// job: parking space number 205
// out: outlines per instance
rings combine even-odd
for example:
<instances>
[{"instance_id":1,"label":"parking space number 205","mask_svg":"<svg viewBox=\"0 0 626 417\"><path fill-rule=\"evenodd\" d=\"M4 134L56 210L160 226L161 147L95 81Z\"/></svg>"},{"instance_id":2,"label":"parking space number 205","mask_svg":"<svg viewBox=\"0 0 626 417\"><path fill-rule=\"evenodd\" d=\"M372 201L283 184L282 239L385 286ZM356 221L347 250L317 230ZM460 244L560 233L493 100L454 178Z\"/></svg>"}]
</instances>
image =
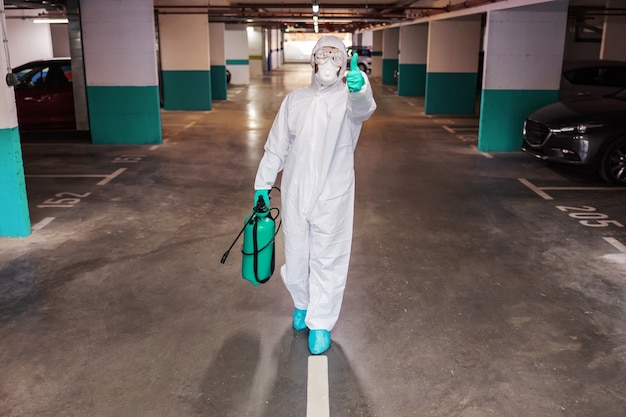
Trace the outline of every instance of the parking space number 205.
<instances>
[{"instance_id":1,"label":"parking space number 205","mask_svg":"<svg viewBox=\"0 0 626 417\"><path fill-rule=\"evenodd\" d=\"M578 219L580 224L589 227L607 227L611 225L619 227L624 227L623 225L615 220L610 220L607 215L596 212L596 208L589 206L576 207L562 206L556 206L560 211L567 212L569 216L575 219Z\"/></svg>"}]
</instances>

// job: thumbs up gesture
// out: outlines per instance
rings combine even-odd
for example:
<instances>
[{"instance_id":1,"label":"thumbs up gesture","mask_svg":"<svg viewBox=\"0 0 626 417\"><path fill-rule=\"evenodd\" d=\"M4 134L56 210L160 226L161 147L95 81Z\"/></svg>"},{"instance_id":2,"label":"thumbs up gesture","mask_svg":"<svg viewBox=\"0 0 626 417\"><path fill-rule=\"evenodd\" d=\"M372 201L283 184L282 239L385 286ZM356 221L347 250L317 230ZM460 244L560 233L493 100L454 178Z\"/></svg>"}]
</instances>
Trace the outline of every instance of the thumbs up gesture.
<instances>
[{"instance_id":1,"label":"thumbs up gesture","mask_svg":"<svg viewBox=\"0 0 626 417\"><path fill-rule=\"evenodd\" d=\"M350 69L346 77L347 86L350 92L356 92L361 90L365 82L362 74L357 64L358 54L354 53L352 57L350 65Z\"/></svg>"}]
</instances>

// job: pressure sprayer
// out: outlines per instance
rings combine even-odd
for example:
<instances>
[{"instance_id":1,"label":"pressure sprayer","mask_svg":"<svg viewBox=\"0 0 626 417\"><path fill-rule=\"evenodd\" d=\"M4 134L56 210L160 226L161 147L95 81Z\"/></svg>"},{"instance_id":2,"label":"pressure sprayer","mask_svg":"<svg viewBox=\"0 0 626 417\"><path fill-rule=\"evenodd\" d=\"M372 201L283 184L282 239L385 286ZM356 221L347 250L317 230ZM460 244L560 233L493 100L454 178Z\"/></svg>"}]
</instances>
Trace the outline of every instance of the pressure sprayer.
<instances>
[{"instance_id":1,"label":"pressure sprayer","mask_svg":"<svg viewBox=\"0 0 626 417\"><path fill-rule=\"evenodd\" d=\"M273 273L275 266L275 238L283 221L281 221L276 229L276 221L279 215L279 208L274 208L270 209L265 203L262 197L259 198L251 214L245 219L244 226L229 248L224 254L220 262L224 264L230 252L242 233L244 234L242 253L242 277L255 285L259 285L268 281ZM272 210L276 210L276 215L272 217Z\"/></svg>"}]
</instances>

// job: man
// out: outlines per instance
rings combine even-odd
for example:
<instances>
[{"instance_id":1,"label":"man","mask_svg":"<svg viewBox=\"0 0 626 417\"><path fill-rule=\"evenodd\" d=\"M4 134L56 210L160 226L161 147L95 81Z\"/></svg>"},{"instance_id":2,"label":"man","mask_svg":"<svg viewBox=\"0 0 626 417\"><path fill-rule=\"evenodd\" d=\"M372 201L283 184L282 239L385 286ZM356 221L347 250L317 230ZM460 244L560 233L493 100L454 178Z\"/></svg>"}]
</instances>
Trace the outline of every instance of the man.
<instances>
[{"instance_id":1,"label":"man","mask_svg":"<svg viewBox=\"0 0 626 417\"><path fill-rule=\"evenodd\" d=\"M255 180L255 203L261 197L269 207L268 191L274 184L278 173L283 170L281 190L282 216L285 244L285 264L279 273L294 301L293 327L297 330L310 329L308 343L311 354L324 353L330 347L330 332L334 327L339 315L346 283L351 248L354 205L354 152L363 122L369 118L377 107L366 74L358 70L355 54L344 84L347 61L346 47L338 37L324 36L316 43L311 56L313 71L311 85L288 93L282 103L269 134Z\"/></svg>"}]
</instances>

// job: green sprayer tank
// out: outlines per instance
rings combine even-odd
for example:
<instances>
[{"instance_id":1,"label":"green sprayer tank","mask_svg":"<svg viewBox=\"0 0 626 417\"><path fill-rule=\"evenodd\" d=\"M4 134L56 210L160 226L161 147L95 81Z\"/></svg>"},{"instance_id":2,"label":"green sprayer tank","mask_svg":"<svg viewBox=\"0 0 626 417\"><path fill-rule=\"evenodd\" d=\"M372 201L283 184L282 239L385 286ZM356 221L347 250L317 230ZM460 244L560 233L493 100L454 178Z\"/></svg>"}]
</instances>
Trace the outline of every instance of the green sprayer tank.
<instances>
[{"instance_id":1,"label":"green sprayer tank","mask_svg":"<svg viewBox=\"0 0 626 417\"><path fill-rule=\"evenodd\" d=\"M242 254L242 277L253 284L258 285L267 282L270 278L274 270L275 264L275 251L274 238L276 234L275 227L275 221L270 215L270 209L264 204L262 199L259 200L251 215L247 217L245 221Z\"/></svg>"}]
</instances>

